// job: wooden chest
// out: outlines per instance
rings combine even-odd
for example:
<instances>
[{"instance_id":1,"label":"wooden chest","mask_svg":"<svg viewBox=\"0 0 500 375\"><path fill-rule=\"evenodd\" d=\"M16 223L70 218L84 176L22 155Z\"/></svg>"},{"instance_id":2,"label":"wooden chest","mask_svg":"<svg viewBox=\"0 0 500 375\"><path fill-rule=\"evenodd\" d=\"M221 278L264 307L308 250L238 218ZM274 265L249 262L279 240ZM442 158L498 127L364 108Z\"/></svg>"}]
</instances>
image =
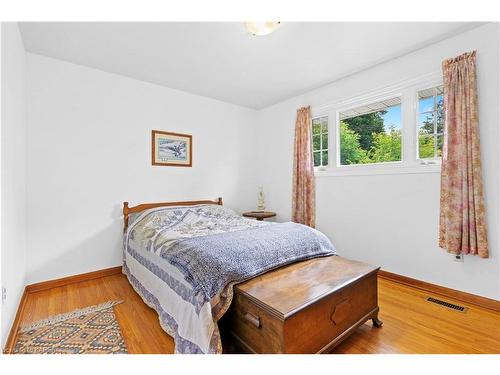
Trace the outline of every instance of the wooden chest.
<instances>
[{"instance_id":1,"label":"wooden chest","mask_svg":"<svg viewBox=\"0 0 500 375\"><path fill-rule=\"evenodd\" d=\"M378 311L377 294L377 267L335 256L330 256L293 264L265 274L235 286L233 303L220 324L223 343L226 351L241 351L255 353L317 353L328 352L368 319L373 319L374 325L378 327L382 324L377 318Z\"/></svg>"}]
</instances>

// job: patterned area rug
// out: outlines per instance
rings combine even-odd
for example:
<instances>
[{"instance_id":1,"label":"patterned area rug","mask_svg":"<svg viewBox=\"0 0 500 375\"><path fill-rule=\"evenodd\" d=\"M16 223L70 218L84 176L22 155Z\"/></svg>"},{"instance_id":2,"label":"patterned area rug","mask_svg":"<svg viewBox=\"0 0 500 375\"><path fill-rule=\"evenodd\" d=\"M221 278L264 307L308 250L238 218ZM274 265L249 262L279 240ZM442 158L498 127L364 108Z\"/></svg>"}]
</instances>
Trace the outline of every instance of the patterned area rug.
<instances>
[{"instance_id":1,"label":"patterned area rug","mask_svg":"<svg viewBox=\"0 0 500 375\"><path fill-rule=\"evenodd\" d=\"M13 353L22 354L124 354L128 352L112 307L123 301L109 301L105 303L73 311L68 313L50 317L21 328Z\"/></svg>"}]
</instances>

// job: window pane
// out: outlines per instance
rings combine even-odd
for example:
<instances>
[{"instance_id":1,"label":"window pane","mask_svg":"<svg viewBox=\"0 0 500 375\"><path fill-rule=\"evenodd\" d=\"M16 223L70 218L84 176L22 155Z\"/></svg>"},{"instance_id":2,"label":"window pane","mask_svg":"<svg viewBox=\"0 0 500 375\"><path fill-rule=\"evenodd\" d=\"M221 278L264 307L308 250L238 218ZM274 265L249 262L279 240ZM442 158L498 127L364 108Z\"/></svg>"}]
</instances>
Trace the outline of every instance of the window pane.
<instances>
[{"instance_id":1,"label":"window pane","mask_svg":"<svg viewBox=\"0 0 500 375\"><path fill-rule=\"evenodd\" d=\"M434 134L434 114L432 113L423 113L425 114L420 114L418 117L418 124L419 134Z\"/></svg>"},{"instance_id":2,"label":"window pane","mask_svg":"<svg viewBox=\"0 0 500 375\"><path fill-rule=\"evenodd\" d=\"M321 149L321 136L319 135L313 135L313 151L317 151Z\"/></svg>"},{"instance_id":3,"label":"window pane","mask_svg":"<svg viewBox=\"0 0 500 375\"><path fill-rule=\"evenodd\" d=\"M436 107L437 111L438 109L443 107L444 102L444 98L442 94L436 97Z\"/></svg>"},{"instance_id":4,"label":"window pane","mask_svg":"<svg viewBox=\"0 0 500 375\"><path fill-rule=\"evenodd\" d=\"M322 122L322 132L323 134L327 134L328 130L328 124L326 119L324 118Z\"/></svg>"},{"instance_id":5,"label":"window pane","mask_svg":"<svg viewBox=\"0 0 500 375\"><path fill-rule=\"evenodd\" d=\"M436 115L437 117L437 133L443 133L444 127L444 104L443 97L442 95L437 97L437 103L436 101L437 107Z\"/></svg>"},{"instance_id":6,"label":"window pane","mask_svg":"<svg viewBox=\"0 0 500 375\"><path fill-rule=\"evenodd\" d=\"M441 133L441 135L444 131L444 120L443 116L438 113L437 116L437 131L436 131L438 134Z\"/></svg>"},{"instance_id":7,"label":"window pane","mask_svg":"<svg viewBox=\"0 0 500 375\"><path fill-rule=\"evenodd\" d=\"M320 123L315 120L313 120L313 126L312 124L313 130L313 135L320 134L321 130L321 126Z\"/></svg>"},{"instance_id":8,"label":"window pane","mask_svg":"<svg viewBox=\"0 0 500 375\"><path fill-rule=\"evenodd\" d=\"M320 152L315 152L313 153L314 163L315 168L316 166L320 166L321 164L321 156Z\"/></svg>"},{"instance_id":9,"label":"window pane","mask_svg":"<svg viewBox=\"0 0 500 375\"><path fill-rule=\"evenodd\" d=\"M418 111L419 113L426 112L430 112L434 111L434 97L432 96L428 97L419 99L419 107Z\"/></svg>"},{"instance_id":10,"label":"window pane","mask_svg":"<svg viewBox=\"0 0 500 375\"><path fill-rule=\"evenodd\" d=\"M327 151L322 151L322 165L324 166L328 165L328 151L326 150Z\"/></svg>"},{"instance_id":11,"label":"window pane","mask_svg":"<svg viewBox=\"0 0 500 375\"><path fill-rule=\"evenodd\" d=\"M323 150L327 150L328 148L328 136L327 134L323 134L322 137L322 142L321 147Z\"/></svg>"},{"instance_id":12,"label":"window pane","mask_svg":"<svg viewBox=\"0 0 500 375\"><path fill-rule=\"evenodd\" d=\"M341 165L378 163L400 161L401 159L401 98L398 97L370 104L360 107L341 112L340 115L340 161Z\"/></svg>"},{"instance_id":13,"label":"window pane","mask_svg":"<svg viewBox=\"0 0 500 375\"><path fill-rule=\"evenodd\" d=\"M434 151L435 153L434 144L434 135L420 134L419 137L419 158L423 159L428 158L434 158Z\"/></svg>"},{"instance_id":14,"label":"window pane","mask_svg":"<svg viewBox=\"0 0 500 375\"><path fill-rule=\"evenodd\" d=\"M443 144L444 140L444 136L442 135L438 135L437 138L437 156L440 157L442 156Z\"/></svg>"}]
</instances>

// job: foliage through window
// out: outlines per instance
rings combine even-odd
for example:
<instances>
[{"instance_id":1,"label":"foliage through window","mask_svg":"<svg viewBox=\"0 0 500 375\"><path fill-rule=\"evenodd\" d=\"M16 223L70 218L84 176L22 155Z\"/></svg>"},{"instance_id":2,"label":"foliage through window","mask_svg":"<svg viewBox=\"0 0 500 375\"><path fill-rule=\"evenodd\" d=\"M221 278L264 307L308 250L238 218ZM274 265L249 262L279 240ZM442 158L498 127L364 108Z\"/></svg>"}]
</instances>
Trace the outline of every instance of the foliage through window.
<instances>
[{"instance_id":1,"label":"foliage through window","mask_svg":"<svg viewBox=\"0 0 500 375\"><path fill-rule=\"evenodd\" d=\"M314 118L312 121L312 129L313 137L312 141L314 165L315 167L324 166L328 166L328 117L324 117Z\"/></svg>"},{"instance_id":2,"label":"foliage through window","mask_svg":"<svg viewBox=\"0 0 500 375\"><path fill-rule=\"evenodd\" d=\"M381 163L401 161L401 145L402 141L401 124L401 97L396 97L391 99L379 101L371 104L340 112L339 117L340 121L339 125L340 165L348 165Z\"/></svg>"},{"instance_id":3,"label":"foliage through window","mask_svg":"<svg viewBox=\"0 0 500 375\"><path fill-rule=\"evenodd\" d=\"M418 92L418 108L417 112L418 136L418 158L423 159L437 158L441 157L443 144L444 114L443 106L444 102L443 97L443 86L422 90Z\"/></svg>"}]
</instances>

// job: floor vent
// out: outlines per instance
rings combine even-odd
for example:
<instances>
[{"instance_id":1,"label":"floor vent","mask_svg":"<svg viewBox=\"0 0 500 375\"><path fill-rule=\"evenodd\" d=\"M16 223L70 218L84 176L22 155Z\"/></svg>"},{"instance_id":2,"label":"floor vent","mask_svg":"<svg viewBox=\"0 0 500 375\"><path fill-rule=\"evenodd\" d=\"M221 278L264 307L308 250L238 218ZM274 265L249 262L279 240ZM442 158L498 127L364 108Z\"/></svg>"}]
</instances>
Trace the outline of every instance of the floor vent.
<instances>
[{"instance_id":1,"label":"floor vent","mask_svg":"<svg viewBox=\"0 0 500 375\"><path fill-rule=\"evenodd\" d=\"M461 312L465 313L467 310L467 308L463 306L458 305L447 302L437 299L431 297L427 297L426 301L433 303L438 304L447 308Z\"/></svg>"}]
</instances>

